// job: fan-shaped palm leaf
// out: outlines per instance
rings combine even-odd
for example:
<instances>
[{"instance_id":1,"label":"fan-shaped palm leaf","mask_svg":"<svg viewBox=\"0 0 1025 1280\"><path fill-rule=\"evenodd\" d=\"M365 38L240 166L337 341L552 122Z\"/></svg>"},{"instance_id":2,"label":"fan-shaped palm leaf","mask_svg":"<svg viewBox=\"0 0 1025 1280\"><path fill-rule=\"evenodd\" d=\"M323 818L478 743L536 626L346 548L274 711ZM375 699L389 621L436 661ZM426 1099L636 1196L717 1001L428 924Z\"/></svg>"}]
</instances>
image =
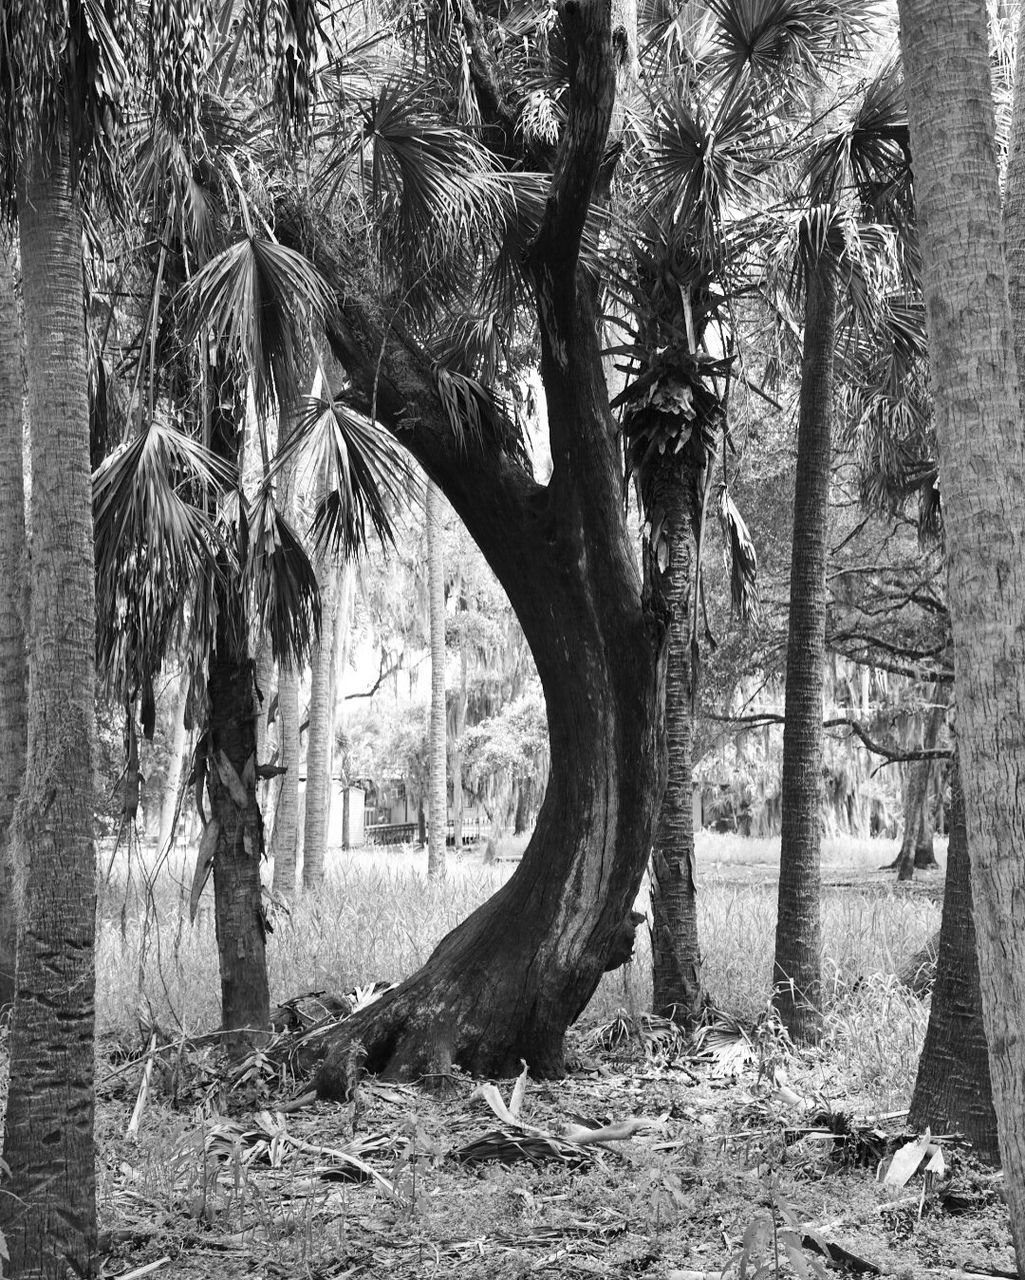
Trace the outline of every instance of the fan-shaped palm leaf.
<instances>
[{"instance_id":1,"label":"fan-shaped palm leaf","mask_svg":"<svg viewBox=\"0 0 1025 1280\"><path fill-rule=\"evenodd\" d=\"M713 64L722 78L734 83L772 80L779 85L786 76L794 89L800 86L796 71L817 79L848 51L854 41L870 33L877 6L870 0L705 0L716 21L711 35L716 50Z\"/></svg>"},{"instance_id":2,"label":"fan-shaped palm leaf","mask_svg":"<svg viewBox=\"0 0 1025 1280\"><path fill-rule=\"evenodd\" d=\"M385 544L393 540L392 514L408 502L416 486L406 454L385 429L338 400L312 396L307 398L294 430L275 461L271 474L275 474L288 458L302 457L308 469L328 495L319 502L312 529L318 547L327 543L352 558L365 550L370 530Z\"/></svg>"},{"instance_id":3,"label":"fan-shaped palm leaf","mask_svg":"<svg viewBox=\"0 0 1025 1280\"><path fill-rule=\"evenodd\" d=\"M93 485L96 556L98 666L110 685L123 698L131 698L156 675L169 648L182 632L184 614L197 583L218 577L227 552L203 500L236 483L233 471L190 436L160 419L150 422L142 433L108 458L96 472Z\"/></svg>"},{"instance_id":4,"label":"fan-shaped palm leaf","mask_svg":"<svg viewBox=\"0 0 1025 1280\"><path fill-rule=\"evenodd\" d=\"M304 358L313 330L332 303L328 287L313 265L300 253L268 238L250 234L213 257L183 289L182 304L193 336L208 330L225 342L236 360L251 378L257 406L264 410L274 398L286 404L300 387Z\"/></svg>"}]
</instances>

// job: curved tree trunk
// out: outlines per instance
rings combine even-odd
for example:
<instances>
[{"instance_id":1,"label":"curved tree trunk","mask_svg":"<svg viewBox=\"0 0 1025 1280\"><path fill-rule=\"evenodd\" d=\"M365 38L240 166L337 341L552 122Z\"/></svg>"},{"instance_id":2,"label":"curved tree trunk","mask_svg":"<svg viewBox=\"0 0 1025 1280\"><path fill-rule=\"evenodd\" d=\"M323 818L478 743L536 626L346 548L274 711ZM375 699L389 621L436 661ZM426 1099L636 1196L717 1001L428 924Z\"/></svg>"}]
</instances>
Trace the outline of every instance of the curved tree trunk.
<instances>
[{"instance_id":1,"label":"curved tree trunk","mask_svg":"<svg viewBox=\"0 0 1025 1280\"><path fill-rule=\"evenodd\" d=\"M11 1174L0 1200L0 1216L14 1276L64 1278L68 1271L91 1276L97 1260L94 1149L94 980L95 870L93 807L95 602L80 208L71 191L60 129L49 155L31 157L19 211L31 430L32 546L27 766L12 833L17 872L20 924L15 1008L10 1041L10 1073L3 1154Z\"/></svg>"},{"instance_id":2,"label":"curved tree trunk","mask_svg":"<svg viewBox=\"0 0 1025 1280\"><path fill-rule=\"evenodd\" d=\"M508 594L533 653L546 698L552 762L549 784L533 836L516 871L499 891L443 940L421 970L333 1032L315 1081L321 1096L343 1096L348 1086L347 1062L355 1040L365 1047L370 1068L401 1075L446 1071L452 1063L482 1074L508 1075L525 1059L536 1076L562 1072L565 1031L592 995L636 895L648 856L664 778L662 626L644 599L621 505L622 470L616 433L603 380L594 283L576 280L580 237L607 137L619 56L613 45L608 3L580 0L560 11L568 42L571 88L566 136L530 262L538 297L553 463L549 486L539 486L494 438L461 450L436 395L429 366L394 323L385 342L373 318L350 293L341 297L331 337L366 405L375 397L380 418L397 431L445 492ZM415 423L406 416L407 405L417 405Z\"/></svg>"},{"instance_id":3,"label":"curved tree trunk","mask_svg":"<svg viewBox=\"0 0 1025 1280\"><path fill-rule=\"evenodd\" d=\"M825 656L827 527L831 458L836 300L835 285L828 262L808 266L797 451L783 755L781 857L773 979L775 1006L792 1037L803 1044L817 1041L821 1028L820 866L823 744L823 687Z\"/></svg>"},{"instance_id":4,"label":"curved tree trunk","mask_svg":"<svg viewBox=\"0 0 1025 1280\"><path fill-rule=\"evenodd\" d=\"M987 1046L983 1027L981 995L963 795L956 763L951 775L951 824L943 909L930 1015L909 1115L909 1124L918 1132L929 1126L933 1132L962 1133L972 1144L977 1156L991 1162L999 1162L996 1115L993 1107Z\"/></svg>"},{"instance_id":5,"label":"curved tree trunk","mask_svg":"<svg viewBox=\"0 0 1025 1280\"><path fill-rule=\"evenodd\" d=\"M443 497L436 484L428 479L426 499L426 533L428 569L431 684L431 698L429 724L429 748L430 770L428 793L428 876L434 878L444 876L446 863L447 813L447 780L446 776L447 720L445 677L446 650L442 510Z\"/></svg>"},{"instance_id":6,"label":"curved tree trunk","mask_svg":"<svg viewBox=\"0 0 1025 1280\"><path fill-rule=\"evenodd\" d=\"M305 810L303 845L303 889L310 890L318 888L324 879L330 796L331 742L333 731L331 677L334 655L336 612L339 606L340 572L326 551L318 564L322 607L321 632L311 657L311 684L306 759Z\"/></svg>"},{"instance_id":7,"label":"curved tree trunk","mask_svg":"<svg viewBox=\"0 0 1025 1280\"><path fill-rule=\"evenodd\" d=\"M27 696L27 662L24 613L26 536L23 464L23 407L22 326L15 285L15 256L13 248L0 240L0 455L0 1011L10 1010L14 1003L17 930L14 871L10 847L10 828L16 801L24 779L27 744L26 704Z\"/></svg>"},{"instance_id":8,"label":"curved tree trunk","mask_svg":"<svg viewBox=\"0 0 1025 1280\"><path fill-rule=\"evenodd\" d=\"M1007 928L1025 897L1025 797L1019 784L1025 768L1025 677L1021 638L1025 593L1025 516L1020 499L1025 486L1025 455L1002 229L985 0L898 0L923 258L926 312L947 552L948 594L954 644L958 742L965 803L984 1016L1009 1212L1020 1272L1025 1270L1025 1042L1020 1030L1021 1009L1025 1008L1025 932Z\"/></svg>"},{"instance_id":9,"label":"curved tree trunk","mask_svg":"<svg viewBox=\"0 0 1025 1280\"><path fill-rule=\"evenodd\" d=\"M690 641L691 536L690 495L693 485L692 469L680 466L664 479L658 496L669 532L669 557L666 588L672 609L667 648L665 723L668 755L668 770L651 859L653 1009L686 1027L692 1027L700 1017L702 1001L701 966L697 919L693 819L692 721L692 682Z\"/></svg>"},{"instance_id":10,"label":"curved tree trunk","mask_svg":"<svg viewBox=\"0 0 1025 1280\"><path fill-rule=\"evenodd\" d=\"M935 834L934 809L937 802L935 793L937 773L942 776L942 770L937 769L935 761L930 771L919 821L914 853L914 870L935 870L938 866L935 854L934 838Z\"/></svg>"}]
</instances>

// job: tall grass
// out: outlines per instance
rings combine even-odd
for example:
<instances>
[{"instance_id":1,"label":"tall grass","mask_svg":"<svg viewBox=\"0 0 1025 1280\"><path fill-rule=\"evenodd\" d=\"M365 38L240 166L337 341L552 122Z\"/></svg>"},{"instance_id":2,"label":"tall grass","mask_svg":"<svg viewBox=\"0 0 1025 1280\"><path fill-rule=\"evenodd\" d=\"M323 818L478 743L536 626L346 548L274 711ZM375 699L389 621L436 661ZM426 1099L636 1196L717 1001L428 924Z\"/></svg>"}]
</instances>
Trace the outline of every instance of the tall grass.
<instances>
[{"instance_id":1,"label":"tall grass","mask_svg":"<svg viewBox=\"0 0 1025 1280\"><path fill-rule=\"evenodd\" d=\"M375 852L336 857L321 892L272 909L268 951L272 999L282 1000L309 990L341 991L378 980L397 981L420 966L442 937L512 874L512 862L483 867L476 859L455 862L444 882L429 882L423 854ZM926 898L896 892L891 882L873 883L863 873L890 858L890 844L862 841L827 844L823 864L864 877L864 888L825 889L823 905L824 1004L829 1048L844 1059L855 1077L896 1096L906 1093L924 1030L924 1007L904 992L891 976L938 926L939 906ZM194 1032L214 1028L219 1020L219 976L209 886L194 925L188 923L188 867L182 865L148 879L143 867L122 864L102 890L97 957L97 1000L100 1031L132 1037L140 1011L156 1017L168 1031ZM699 922L707 990L717 1007L740 1018L753 1019L767 1006L775 930L778 842L703 835L699 838ZM641 929L634 963L604 977L582 1021L602 1021L623 1006L635 1014L650 1006L651 949ZM758 867L767 864L758 880L728 878L730 869Z\"/></svg>"}]
</instances>

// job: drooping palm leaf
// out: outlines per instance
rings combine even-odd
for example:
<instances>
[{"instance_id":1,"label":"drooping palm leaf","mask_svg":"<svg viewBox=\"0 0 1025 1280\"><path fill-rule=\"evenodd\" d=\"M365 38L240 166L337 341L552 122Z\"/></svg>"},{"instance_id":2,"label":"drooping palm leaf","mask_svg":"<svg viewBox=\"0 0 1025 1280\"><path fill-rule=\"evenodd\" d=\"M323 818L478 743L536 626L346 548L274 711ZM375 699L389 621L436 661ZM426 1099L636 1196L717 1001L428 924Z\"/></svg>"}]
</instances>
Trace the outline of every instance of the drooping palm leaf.
<instances>
[{"instance_id":1,"label":"drooping palm leaf","mask_svg":"<svg viewBox=\"0 0 1025 1280\"><path fill-rule=\"evenodd\" d=\"M757 567L757 553L747 526L731 497L727 488L724 484L719 490L717 512L724 539L724 559L730 577L732 608L737 617L746 622L756 617L758 610Z\"/></svg>"},{"instance_id":2,"label":"drooping palm leaf","mask_svg":"<svg viewBox=\"0 0 1025 1280\"><path fill-rule=\"evenodd\" d=\"M332 303L328 287L313 265L301 254L267 237L251 234L240 239L210 260L183 289L182 305L193 337L207 330L227 344L239 366L251 376L256 405L264 410L273 399L286 403L296 395L313 330Z\"/></svg>"},{"instance_id":3,"label":"drooping palm leaf","mask_svg":"<svg viewBox=\"0 0 1025 1280\"><path fill-rule=\"evenodd\" d=\"M302 543L277 505L273 486L269 483L262 486L248 513L249 531L245 578L253 599L255 619L262 633L269 636L275 660L298 668L308 657L320 629L321 605L316 573Z\"/></svg>"},{"instance_id":4,"label":"drooping palm leaf","mask_svg":"<svg viewBox=\"0 0 1025 1280\"><path fill-rule=\"evenodd\" d=\"M197 583L218 577L226 549L207 510L207 498L234 484L234 472L188 435L158 418L133 440L107 458L95 474L93 486L97 598L97 649L99 670L121 699L131 699L153 679L172 645L182 636L186 609L195 598Z\"/></svg>"}]
</instances>

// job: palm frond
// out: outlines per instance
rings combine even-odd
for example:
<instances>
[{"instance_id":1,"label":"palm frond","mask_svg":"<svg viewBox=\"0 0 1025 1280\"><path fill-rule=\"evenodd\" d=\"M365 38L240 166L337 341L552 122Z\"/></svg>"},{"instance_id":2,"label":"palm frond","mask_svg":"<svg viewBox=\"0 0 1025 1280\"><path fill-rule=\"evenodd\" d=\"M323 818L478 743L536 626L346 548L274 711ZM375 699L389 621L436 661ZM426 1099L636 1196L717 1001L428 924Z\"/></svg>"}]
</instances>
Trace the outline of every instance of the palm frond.
<instances>
[{"instance_id":1,"label":"palm frond","mask_svg":"<svg viewBox=\"0 0 1025 1280\"><path fill-rule=\"evenodd\" d=\"M724 484L719 490L717 512L725 543L724 557L730 578L732 607L735 615L745 623L756 617L758 612L757 555L750 532Z\"/></svg>"},{"instance_id":2,"label":"palm frond","mask_svg":"<svg viewBox=\"0 0 1025 1280\"><path fill-rule=\"evenodd\" d=\"M707 6L716 19L712 35L716 53L713 63L722 78L734 82L795 80L795 72L818 79L850 51L852 44L870 34L877 6L870 0L707 0Z\"/></svg>"},{"instance_id":3,"label":"palm frond","mask_svg":"<svg viewBox=\"0 0 1025 1280\"><path fill-rule=\"evenodd\" d=\"M314 332L332 302L327 284L305 256L269 238L250 234L229 246L203 266L183 290L182 304L192 337L208 330L225 343L240 367L251 378L255 400L259 409L266 409L272 400L287 404L300 390L305 359Z\"/></svg>"},{"instance_id":4,"label":"palm frond","mask_svg":"<svg viewBox=\"0 0 1025 1280\"><path fill-rule=\"evenodd\" d=\"M321 604L316 572L300 540L277 505L273 485L269 482L262 485L248 512L249 532L245 576L254 604L253 616L262 634L269 636L275 660L297 668L307 659L320 630Z\"/></svg>"},{"instance_id":5,"label":"palm frond","mask_svg":"<svg viewBox=\"0 0 1025 1280\"><path fill-rule=\"evenodd\" d=\"M294 429L274 463L272 475L290 458L301 458L326 495L318 504L313 527L316 545L340 549L346 557L355 557L365 550L369 533L373 532L384 546L393 541L393 513L410 501L417 488L406 454L385 429L338 400L309 396Z\"/></svg>"},{"instance_id":6,"label":"palm frond","mask_svg":"<svg viewBox=\"0 0 1025 1280\"><path fill-rule=\"evenodd\" d=\"M158 672L170 647L181 637L185 614L197 583L221 574L226 549L206 508L206 499L235 484L234 472L190 436L160 419L151 422L141 434L106 459L94 475L93 490L96 560L98 668L120 699L133 699ZM212 633L202 639L208 646Z\"/></svg>"}]
</instances>

